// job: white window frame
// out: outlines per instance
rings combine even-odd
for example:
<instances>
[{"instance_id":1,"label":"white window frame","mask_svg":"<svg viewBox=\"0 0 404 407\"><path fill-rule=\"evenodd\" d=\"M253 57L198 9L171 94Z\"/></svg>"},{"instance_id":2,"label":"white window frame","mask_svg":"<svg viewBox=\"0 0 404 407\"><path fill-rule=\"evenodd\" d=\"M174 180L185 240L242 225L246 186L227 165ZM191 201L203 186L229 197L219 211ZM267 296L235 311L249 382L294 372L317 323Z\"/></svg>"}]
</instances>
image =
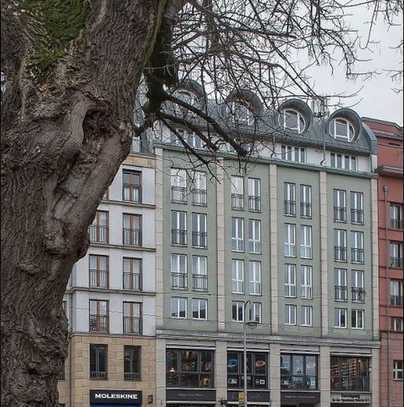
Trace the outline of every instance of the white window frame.
<instances>
[{"instance_id":1,"label":"white window frame","mask_svg":"<svg viewBox=\"0 0 404 407\"><path fill-rule=\"evenodd\" d=\"M194 205L206 206L207 205L207 177L205 172L199 171L194 171L193 173L192 188L192 192L193 196L192 200ZM200 192L199 191L205 191L204 195L203 193L204 198L203 198L206 202L201 202L201 198L199 198L199 201L194 198L200 194Z\"/></svg>"},{"instance_id":2,"label":"white window frame","mask_svg":"<svg viewBox=\"0 0 404 407\"><path fill-rule=\"evenodd\" d=\"M185 202L187 201L186 197L187 183L187 174L185 169L171 168L170 176L171 194L171 200L174 202ZM173 195L173 187L182 188L186 189L185 190L184 199L176 199Z\"/></svg>"},{"instance_id":3,"label":"white window frame","mask_svg":"<svg viewBox=\"0 0 404 407\"><path fill-rule=\"evenodd\" d=\"M312 186L303 184L301 184L300 187L300 215L301 217L310 218L312 217Z\"/></svg>"},{"instance_id":4,"label":"white window frame","mask_svg":"<svg viewBox=\"0 0 404 407\"><path fill-rule=\"evenodd\" d=\"M231 190L232 208L235 209L244 209L244 177L240 176L231 176ZM240 198L236 198L241 200L241 206L234 206L233 203L233 195L239 195L242 197Z\"/></svg>"},{"instance_id":5,"label":"white window frame","mask_svg":"<svg viewBox=\"0 0 404 407\"><path fill-rule=\"evenodd\" d=\"M232 217L232 251L242 252L245 250L244 233L244 218L234 217Z\"/></svg>"},{"instance_id":6,"label":"white window frame","mask_svg":"<svg viewBox=\"0 0 404 407\"><path fill-rule=\"evenodd\" d=\"M261 209L261 179L259 178L248 178L247 183L248 195L248 199L251 197L254 198L258 198L258 208L254 207L253 208L250 204L250 200L248 200L248 205L248 209L251 211L260 211Z\"/></svg>"},{"instance_id":7,"label":"white window frame","mask_svg":"<svg viewBox=\"0 0 404 407\"><path fill-rule=\"evenodd\" d=\"M346 119L341 117L338 117L333 120L332 126L333 128L333 137L336 139L341 139L350 142L354 139L355 135L355 131L353 126L351 122L350 121ZM345 125L346 133L345 135L338 134L337 131L337 123L338 121L340 125L341 124Z\"/></svg>"},{"instance_id":8,"label":"white window frame","mask_svg":"<svg viewBox=\"0 0 404 407\"><path fill-rule=\"evenodd\" d=\"M285 277L284 290L284 296L288 298L295 298L297 295L296 273L296 265L294 264L290 264L286 263L285 266L284 272Z\"/></svg>"},{"instance_id":9,"label":"white window frame","mask_svg":"<svg viewBox=\"0 0 404 407\"><path fill-rule=\"evenodd\" d=\"M182 254L172 253L171 256L171 268L170 272L173 274L177 274L176 279L178 279L178 274L182 274L184 275L184 279L187 280L188 272L187 268L188 264L187 265L188 262L187 255ZM173 289L186 289L188 286L188 284L185 284L185 287L180 287L180 284L173 284L173 282L177 280L172 278L171 283ZM184 265L184 268L182 269L182 265Z\"/></svg>"},{"instance_id":10,"label":"white window frame","mask_svg":"<svg viewBox=\"0 0 404 407\"><path fill-rule=\"evenodd\" d=\"M299 134L301 134L305 129L306 125L306 121L303 116L298 110L289 108L286 108L282 110L281 115L282 113L282 118L283 128L295 131ZM295 127L288 127L287 124L287 114L293 114L295 117L297 126ZM301 122L301 121L303 121L303 128Z\"/></svg>"},{"instance_id":11,"label":"white window frame","mask_svg":"<svg viewBox=\"0 0 404 407\"><path fill-rule=\"evenodd\" d=\"M260 324L262 323L262 304L257 302L254 302L250 304L249 311L249 320L257 323Z\"/></svg>"},{"instance_id":12,"label":"white window frame","mask_svg":"<svg viewBox=\"0 0 404 407\"><path fill-rule=\"evenodd\" d=\"M172 229L179 231L184 231L185 233L185 246L188 242L187 233L188 230L187 225L187 212L183 211L181 211L173 210L172 212L171 219L173 219L173 214L175 215L174 218L174 224L172 225ZM184 229L181 229L181 220L183 220Z\"/></svg>"},{"instance_id":13,"label":"white window frame","mask_svg":"<svg viewBox=\"0 0 404 407\"><path fill-rule=\"evenodd\" d=\"M193 212L192 215L192 227L196 226L195 229L196 230L192 229L192 233L198 233L199 235L196 236L196 244L194 244L194 237L192 234L192 245L193 247L197 247L206 248L207 246L208 241L207 230L207 215L202 213L197 213ZM205 233L206 237L205 238L200 234L204 233ZM206 245L201 244L206 242Z\"/></svg>"},{"instance_id":14,"label":"white window frame","mask_svg":"<svg viewBox=\"0 0 404 407\"><path fill-rule=\"evenodd\" d=\"M285 223L285 233L284 252L284 256L287 257L296 257L296 225L287 223L286 225Z\"/></svg>"},{"instance_id":15,"label":"white window frame","mask_svg":"<svg viewBox=\"0 0 404 407\"><path fill-rule=\"evenodd\" d=\"M284 186L285 200L285 216L296 216L296 185L295 183L285 182ZM289 208L294 208L294 211L293 210L288 212L287 209L291 209ZM289 207L287 205L289 204L294 205L294 207L293 206Z\"/></svg>"},{"instance_id":16,"label":"white window frame","mask_svg":"<svg viewBox=\"0 0 404 407\"><path fill-rule=\"evenodd\" d=\"M285 325L288 325L293 326L297 325L297 306L293 304L285 304Z\"/></svg>"},{"instance_id":17,"label":"white window frame","mask_svg":"<svg viewBox=\"0 0 404 407\"><path fill-rule=\"evenodd\" d=\"M334 189L334 208L338 210L337 214L343 213L344 219L342 219L334 215L334 218L335 222L341 222L346 223L347 219L347 195L346 190L338 189ZM342 212L339 211L342 210Z\"/></svg>"},{"instance_id":18,"label":"white window frame","mask_svg":"<svg viewBox=\"0 0 404 407\"><path fill-rule=\"evenodd\" d=\"M248 264L249 287L249 294L252 295L258 295L258 296L262 294L262 281L261 262L259 261L249 261Z\"/></svg>"},{"instance_id":19,"label":"white window frame","mask_svg":"<svg viewBox=\"0 0 404 407\"><path fill-rule=\"evenodd\" d=\"M352 243L352 249L363 250L364 252L364 232L360 231L351 231ZM358 259L354 259L352 255L351 261L352 263L363 264L365 256L363 252L363 258L362 260ZM359 253L358 251L358 256L360 256Z\"/></svg>"},{"instance_id":20,"label":"white window frame","mask_svg":"<svg viewBox=\"0 0 404 407\"><path fill-rule=\"evenodd\" d=\"M170 317L174 319L187 319L187 298L181 297L171 297L170 308ZM182 317L180 316L182 307L180 306L184 304L184 314L186 314ZM176 316L173 316L173 310L176 311Z\"/></svg>"},{"instance_id":21,"label":"white window frame","mask_svg":"<svg viewBox=\"0 0 404 407\"><path fill-rule=\"evenodd\" d=\"M336 301L347 301L348 297L348 292L347 273L348 273L347 269L343 268L335 268L334 272L335 282L335 286L344 287L345 287L346 296L345 300L344 298L335 298Z\"/></svg>"},{"instance_id":22,"label":"white window frame","mask_svg":"<svg viewBox=\"0 0 404 407\"><path fill-rule=\"evenodd\" d=\"M362 221L359 221L358 216L358 214L354 212L355 216L352 213L351 219L351 223L356 224L363 224L364 222L364 213L363 215L364 209L364 196L363 192L351 191L351 209L354 211L362 211Z\"/></svg>"},{"instance_id":23,"label":"white window frame","mask_svg":"<svg viewBox=\"0 0 404 407\"><path fill-rule=\"evenodd\" d=\"M236 301L232 301L232 321L235 322L244 322L244 302ZM239 313L240 308L241 309L242 317L242 319L234 319L233 316L233 307L236 306L237 310L236 316L237 315L238 317Z\"/></svg>"},{"instance_id":24,"label":"white window frame","mask_svg":"<svg viewBox=\"0 0 404 407\"><path fill-rule=\"evenodd\" d=\"M404 361L402 360L393 360L393 380L403 381L404 377ZM399 367L399 363L401 362L401 367ZM400 376L401 374L401 378Z\"/></svg>"},{"instance_id":25,"label":"white window frame","mask_svg":"<svg viewBox=\"0 0 404 407\"><path fill-rule=\"evenodd\" d=\"M261 221L256 219L249 219L248 222L248 248L250 253L254 253L258 254L261 253L262 249L261 238Z\"/></svg>"},{"instance_id":26,"label":"white window frame","mask_svg":"<svg viewBox=\"0 0 404 407\"><path fill-rule=\"evenodd\" d=\"M208 301L205 299L196 298L192 298L191 303L192 319L195 320L207 320L208 318ZM201 317L201 312L203 308L202 305L204 303L205 317ZM196 311L198 315L198 317L194 317L194 311ZM195 308L196 305L196 310Z\"/></svg>"},{"instance_id":27,"label":"white window frame","mask_svg":"<svg viewBox=\"0 0 404 407\"><path fill-rule=\"evenodd\" d=\"M335 258L336 261L346 262L347 260L347 230L343 229L335 229L335 242L337 247L346 249L345 250L345 259L344 259L338 258L340 259Z\"/></svg>"},{"instance_id":28,"label":"white window frame","mask_svg":"<svg viewBox=\"0 0 404 407\"><path fill-rule=\"evenodd\" d=\"M308 305L302 305L301 310L301 326L310 327L314 326L313 325L313 307Z\"/></svg>"},{"instance_id":29,"label":"white window frame","mask_svg":"<svg viewBox=\"0 0 404 407\"><path fill-rule=\"evenodd\" d=\"M308 265L301 265L301 298L308 299L312 299L313 297L313 270L312 266Z\"/></svg>"},{"instance_id":30,"label":"white window frame","mask_svg":"<svg viewBox=\"0 0 404 407\"><path fill-rule=\"evenodd\" d=\"M365 325L365 320L364 322L365 315L365 311L362 309L352 309L351 312L351 323L352 329L364 329ZM354 326L354 322L355 320L356 324ZM355 319L354 317L355 314Z\"/></svg>"},{"instance_id":31,"label":"white window frame","mask_svg":"<svg viewBox=\"0 0 404 407\"><path fill-rule=\"evenodd\" d=\"M235 294L242 294L244 293L245 285L245 265L244 260L238 259L232 259L232 293Z\"/></svg>"},{"instance_id":32,"label":"white window frame","mask_svg":"<svg viewBox=\"0 0 404 407\"><path fill-rule=\"evenodd\" d=\"M335 323L334 327L340 329L346 329L347 327L347 312L348 312L347 308L335 308ZM344 319L345 324L343 326L342 321L342 317L344 314L345 320Z\"/></svg>"},{"instance_id":33,"label":"white window frame","mask_svg":"<svg viewBox=\"0 0 404 407\"><path fill-rule=\"evenodd\" d=\"M391 320L391 330L394 332L404 332L404 319L400 317L392 317Z\"/></svg>"},{"instance_id":34,"label":"white window frame","mask_svg":"<svg viewBox=\"0 0 404 407\"><path fill-rule=\"evenodd\" d=\"M308 225L301 225L301 231L300 252L300 257L302 258L311 259L313 254L312 230L312 226Z\"/></svg>"}]
</instances>

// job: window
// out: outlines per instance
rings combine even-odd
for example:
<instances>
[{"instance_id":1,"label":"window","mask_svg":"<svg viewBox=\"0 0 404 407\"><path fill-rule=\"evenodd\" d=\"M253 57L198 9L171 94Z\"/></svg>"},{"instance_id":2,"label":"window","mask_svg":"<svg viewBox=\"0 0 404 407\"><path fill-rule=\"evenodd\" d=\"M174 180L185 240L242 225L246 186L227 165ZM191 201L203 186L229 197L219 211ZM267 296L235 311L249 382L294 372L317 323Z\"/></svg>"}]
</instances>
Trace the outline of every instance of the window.
<instances>
[{"instance_id":1,"label":"window","mask_svg":"<svg viewBox=\"0 0 404 407\"><path fill-rule=\"evenodd\" d=\"M186 289L188 286L187 261L187 256L180 254L171 254L171 285L172 289Z\"/></svg>"},{"instance_id":2,"label":"window","mask_svg":"<svg viewBox=\"0 0 404 407\"><path fill-rule=\"evenodd\" d=\"M177 203L187 203L187 180L186 171L183 169L179 169L171 168L171 198L172 202Z\"/></svg>"},{"instance_id":3,"label":"window","mask_svg":"<svg viewBox=\"0 0 404 407\"><path fill-rule=\"evenodd\" d=\"M301 225L301 231L300 252L300 257L305 258L312 258L312 227L310 226L305 225Z\"/></svg>"},{"instance_id":4,"label":"window","mask_svg":"<svg viewBox=\"0 0 404 407\"><path fill-rule=\"evenodd\" d=\"M342 169L346 170L357 171L357 161L355 156L350 156L346 155L344 156L340 154L331 153L330 157L331 161L331 167L334 168Z\"/></svg>"},{"instance_id":5,"label":"window","mask_svg":"<svg viewBox=\"0 0 404 407\"><path fill-rule=\"evenodd\" d=\"M403 206L399 204L390 204L390 227L396 229L402 229L404 228L403 215L404 209L403 211Z\"/></svg>"},{"instance_id":6,"label":"window","mask_svg":"<svg viewBox=\"0 0 404 407\"><path fill-rule=\"evenodd\" d=\"M347 232L346 230L336 229L335 232L335 243L336 241L335 250L335 261L347 262Z\"/></svg>"},{"instance_id":7,"label":"window","mask_svg":"<svg viewBox=\"0 0 404 407\"><path fill-rule=\"evenodd\" d=\"M305 306L305 305L301 307L301 326L306 326L311 327L313 322L313 307L311 306Z\"/></svg>"},{"instance_id":8,"label":"window","mask_svg":"<svg viewBox=\"0 0 404 407\"><path fill-rule=\"evenodd\" d=\"M398 268L402 268L404 264L403 257L404 247L404 243L400 242L390 242L390 266L393 267Z\"/></svg>"},{"instance_id":9,"label":"window","mask_svg":"<svg viewBox=\"0 0 404 407\"><path fill-rule=\"evenodd\" d=\"M285 297L296 297L296 265L292 264L285 264Z\"/></svg>"},{"instance_id":10,"label":"window","mask_svg":"<svg viewBox=\"0 0 404 407\"><path fill-rule=\"evenodd\" d=\"M292 183L285 183L284 192L285 196L284 207L284 214L287 216L296 216L296 185Z\"/></svg>"},{"instance_id":11,"label":"window","mask_svg":"<svg viewBox=\"0 0 404 407\"><path fill-rule=\"evenodd\" d=\"M141 232L142 216L133 214L123 214L123 245L127 245L140 246L142 245L142 236Z\"/></svg>"},{"instance_id":12,"label":"window","mask_svg":"<svg viewBox=\"0 0 404 407\"><path fill-rule=\"evenodd\" d=\"M318 379L317 356L313 355L285 354L281 354L281 364L280 368L281 372L281 389L283 390L287 389L296 390L316 390L318 387Z\"/></svg>"},{"instance_id":13,"label":"window","mask_svg":"<svg viewBox=\"0 0 404 407\"><path fill-rule=\"evenodd\" d=\"M253 321L259 324L263 323L262 322L262 304L260 303L256 303L256 302L250 304L249 313L249 321Z\"/></svg>"},{"instance_id":14,"label":"window","mask_svg":"<svg viewBox=\"0 0 404 407\"><path fill-rule=\"evenodd\" d=\"M370 383L369 358L361 357L331 356L330 370L331 382L331 391L358 391L369 392L370 388Z\"/></svg>"},{"instance_id":15,"label":"window","mask_svg":"<svg viewBox=\"0 0 404 407\"><path fill-rule=\"evenodd\" d=\"M403 305L403 281L401 280L390 280L390 304L393 305Z\"/></svg>"},{"instance_id":16,"label":"window","mask_svg":"<svg viewBox=\"0 0 404 407\"><path fill-rule=\"evenodd\" d=\"M109 243L109 227L108 229L109 221L109 215L107 211L97 211L93 222L89 227L90 242L97 243Z\"/></svg>"},{"instance_id":17,"label":"window","mask_svg":"<svg viewBox=\"0 0 404 407\"><path fill-rule=\"evenodd\" d=\"M268 354L266 353L247 352L247 384L248 388L254 388L258 389L263 388L268 388ZM244 356L242 352L229 351L227 354L227 382L228 388L243 388L244 382L244 378L243 374L244 370Z\"/></svg>"},{"instance_id":18,"label":"window","mask_svg":"<svg viewBox=\"0 0 404 407\"><path fill-rule=\"evenodd\" d=\"M90 287L95 288L108 288L109 278L109 256L93 255L89 255L89 283Z\"/></svg>"},{"instance_id":19,"label":"window","mask_svg":"<svg viewBox=\"0 0 404 407\"><path fill-rule=\"evenodd\" d=\"M235 251L244 251L244 219L242 218L237 218L233 217L232 220L232 250Z\"/></svg>"},{"instance_id":20,"label":"window","mask_svg":"<svg viewBox=\"0 0 404 407\"><path fill-rule=\"evenodd\" d=\"M134 302L123 302L123 334L131 334L142 335L142 304Z\"/></svg>"},{"instance_id":21,"label":"window","mask_svg":"<svg viewBox=\"0 0 404 407\"><path fill-rule=\"evenodd\" d=\"M261 295L261 262L259 261L249 261L248 264L249 286L249 294L252 295Z\"/></svg>"},{"instance_id":22,"label":"window","mask_svg":"<svg viewBox=\"0 0 404 407\"><path fill-rule=\"evenodd\" d=\"M346 302L348 298L347 277L347 269L340 268L336 268L335 271L335 301L341 301Z\"/></svg>"},{"instance_id":23,"label":"window","mask_svg":"<svg viewBox=\"0 0 404 407\"><path fill-rule=\"evenodd\" d=\"M300 188L300 216L306 218L311 218L312 216L312 187L308 185L301 185Z\"/></svg>"},{"instance_id":24,"label":"window","mask_svg":"<svg viewBox=\"0 0 404 407\"><path fill-rule=\"evenodd\" d=\"M363 193L359 192L351 192L351 223L354 224L363 224L364 222L364 198Z\"/></svg>"},{"instance_id":25,"label":"window","mask_svg":"<svg viewBox=\"0 0 404 407\"><path fill-rule=\"evenodd\" d=\"M401 360L394 360L393 363L393 380L403 380L403 361Z\"/></svg>"},{"instance_id":26,"label":"window","mask_svg":"<svg viewBox=\"0 0 404 407\"><path fill-rule=\"evenodd\" d=\"M297 309L296 305L288 304L286 304L285 307L285 324L288 325L296 325L296 315Z\"/></svg>"},{"instance_id":27,"label":"window","mask_svg":"<svg viewBox=\"0 0 404 407\"><path fill-rule=\"evenodd\" d=\"M305 121L301 113L296 110L292 109L285 109L281 111L283 128L293 130L300 134L301 133L305 130Z\"/></svg>"},{"instance_id":28,"label":"window","mask_svg":"<svg viewBox=\"0 0 404 407\"><path fill-rule=\"evenodd\" d=\"M214 388L214 352L209 350L197 350L175 349L166 349L166 379L167 387L194 388Z\"/></svg>"},{"instance_id":29,"label":"window","mask_svg":"<svg viewBox=\"0 0 404 407\"><path fill-rule=\"evenodd\" d=\"M187 298L176 297L172 297L171 299L170 314L171 318L180 319L186 319L187 317Z\"/></svg>"},{"instance_id":30,"label":"window","mask_svg":"<svg viewBox=\"0 0 404 407\"><path fill-rule=\"evenodd\" d=\"M352 302L363 303L364 303L365 299L364 280L364 271L358 270L352 270Z\"/></svg>"},{"instance_id":31,"label":"window","mask_svg":"<svg viewBox=\"0 0 404 407\"><path fill-rule=\"evenodd\" d=\"M285 224L285 236L284 249L284 253L285 257L295 257L296 255L296 225L292 224Z\"/></svg>"},{"instance_id":32,"label":"window","mask_svg":"<svg viewBox=\"0 0 404 407\"><path fill-rule=\"evenodd\" d=\"M354 136L354 128L352 124L347 120L343 118L337 118L332 121L332 130L334 138L343 140L349 142L353 140Z\"/></svg>"},{"instance_id":33,"label":"window","mask_svg":"<svg viewBox=\"0 0 404 407\"><path fill-rule=\"evenodd\" d=\"M391 318L391 330L397 332L404 332L404 322L403 318L400 318L395 317Z\"/></svg>"},{"instance_id":34,"label":"window","mask_svg":"<svg viewBox=\"0 0 404 407\"><path fill-rule=\"evenodd\" d=\"M353 329L364 329L364 310L356 309L352 309L351 312L351 324Z\"/></svg>"},{"instance_id":35,"label":"window","mask_svg":"<svg viewBox=\"0 0 404 407\"><path fill-rule=\"evenodd\" d=\"M198 135L194 132L188 132L187 136L188 144L192 147L197 149L201 149L204 148L202 141L199 135Z\"/></svg>"},{"instance_id":36,"label":"window","mask_svg":"<svg viewBox=\"0 0 404 407\"><path fill-rule=\"evenodd\" d=\"M208 301L204 299L192 299L192 317L193 319L202 320L207 320L207 313Z\"/></svg>"},{"instance_id":37,"label":"window","mask_svg":"<svg viewBox=\"0 0 404 407\"><path fill-rule=\"evenodd\" d=\"M203 206L207 206L207 182L206 173L198 171L195 171L193 175L192 191L192 201L194 205Z\"/></svg>"},{"instance_id":38,"label":"window","mask_svg":"<svg viewBox=\"0 0 404 407\"><path fill-rule=\"evenodd\" d=\"M97 379L106 380L107 376L108 346L100 344L90 344L90 379Z\"/></svg>"},{"instance_id":39,"label":"window","mask_svg":"<svg viewBox=\"0 0 404 407\"><path fill-rule=\"evenodd\" d=\"M344 190L334 189L333 195L334 197L334 221L337 222L346 222L347 203L346 200L346 191Z\"/></svg>"},{"instance_id":40,"label":"window","mask_svg":"<svg viewBox=\"0 0 404 407\"><path fill-rule=\"evenodd\" d=\"M300 271L301 269L301 297L305 299L312 299L313 293L312 286L313 282L313 278L312 267L307 265L302 265Z\"/></svg>"},{"instance_id":41,"label":"window","mask_svg":"<svg viewBox=\"0 0 404 407\"><path fill-rule=\"evenodd\" d=\"M187 213L182 211L172 211L172 244L177 245L187 245Z\"/></svg>"},{"instance_id":42,"label":"window","mask_svg":"<svg viewBox=\"0 0 404 407\"><path fill-rule=\"evenodd\" d=\"M251 211L261 211L261 180L257 178L248 178L248 209Z\"/></svg>"},{"instance_id":43,"label":"window","mask_svg":"<svg viewBox=\"0 0 404 407\"><path fill-rule=\"evenodd\" d=\"M89 331L92 332L108 333L109 329L109 306L108 301L104 300L96 300L90 299L89 302L90 309L89 318Z\"/></svg>"},{"instance_id":44,"label":"window","mask_svg":"<svg viewBox=\"0 0 404 407\"><path fill-rule=\"evenodd\" d=\"M244 207L244 181L243 177L236 176L232 176L231 179L231 193L232 205L232 209L237 209L237 210L245 208Z\"/></svg>"},{"instance_id":45,"label":"window","mask_svg":"<svg viewBox=\"0 0 404 407\"><path fill-rule=\"evenodd\" d=\"M122 199L125 201L130 201L138 203L142 201L141 176L141 172L127 170L123 170L123 184Z\"/></svg>"},{"instance_id":46,"label":"window","mask_svg":"<svg viewBox=\"0 0 404 407\"><path fill-rule=\"evenodd\" d=\"M346 328L347 326L347 309L343 308L336 308L335 311L335 328Z\"/></svg>"},{"instance_id":47,"label":"window","mask_svg":"<svg viewBox=\"0 0 404 407\"><path fill-rule=\"evenodd\" d=\"M261 253L261 221L259 220L254 220L250 219L249 221L248 219L248 249L250 253Z\"/></svg>"},{"instance_id":48,"label":"window","mask_svg":"<svg viewBox=\"0 0 404 407\"><path fill-rule=\"evenodd\" d=\"M243 322L244 320L244 302L232 302L232 320L236 322Z\"/></svg>"},{"instance_id":49,"label":"window","mask_svg":"<svg viewBox=\"0 0 404 407\"><path fill-rule=\"evenodd\" d=\"M192 246L200 248L207 248L207 237L208 239L207 232L207 215L198 213L192 213Z\"/></svg>"},{"instance_id":50,"label":"window","mask_svg":"<svg viewBox=\"0 0 404 407\"><path fill-rule=\"evenodd\" d=\"M133 290L142 290L142 259L137 258L133 258L123 257L123 288Z\"/></svg>"},{"instance_id":51,"label":"window","mask_svg":"<svg viewBox=\"0 0 404 407\"><path fill-rule=\"evenodd\" d=\"M239 294L245 293L244 292L244 261L242 260L233 259L232 262L232 293Z\"/></svg>"},{"instance_id":52,"label":"window","mask_svg":"<svg viewBox=\"0 0 404 407\"><path fill-rule=\"evenodd\" d=\"M306 162L306 158L305 149L300 147L295 147L283 145L281 147L281 158L282 160L293 161L297 162L304 163Z\"/></svg>"},{"instance_id":53,"label":"window","mask_svg":"<svg viewBox=\"0 0 404 407\"><path fill-rule=\"evenodd\" d=\"M134 346L124 345L124 380L141 380L141 346Z\"/></svg>"},{"instance_id":54,"label":"window","mask_svg":"<svg viewBox=\"0 0 404 407\"><path fill-rule=\"evenodd\" d=\"M236 126L245 125L249 125L253 123L254 119L253 114L250 109L246 106L244 100L243 102L239 101L233 101L230 106L229 109L231 113L233 122Z\"/></svg>"},{"instance_id":55,"label":"window","mask_svg":"<svg viewBox=\"0 0 404 407\"><path fill-rule=\"evenodd\" d=\"M208 280L207 261L207 257L203 256L192 256L192 286L193 290L202 291L208 291Z\"/></svg>"},{"instance_id":56,"label":"window","mask_svg":"<svg viewBox=\"0 0 404 407\"><path fill-rule=\"evenodd\" d=\"M352 238L351 259L352 264L353 263L360 264L364 264L364 233L362 232L357 231L353 231L351 232Z\"/></svg>"}]
</instances>

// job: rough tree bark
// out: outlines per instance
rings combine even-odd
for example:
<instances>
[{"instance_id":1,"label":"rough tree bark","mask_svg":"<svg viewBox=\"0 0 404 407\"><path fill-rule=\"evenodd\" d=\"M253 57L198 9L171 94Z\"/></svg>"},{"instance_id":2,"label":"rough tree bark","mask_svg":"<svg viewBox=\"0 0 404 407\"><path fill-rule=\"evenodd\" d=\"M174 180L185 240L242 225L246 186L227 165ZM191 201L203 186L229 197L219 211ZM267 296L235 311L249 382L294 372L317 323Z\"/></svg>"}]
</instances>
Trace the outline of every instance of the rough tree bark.
<instances>
[{"instance_id":1,"label":"rough tree bark","mask_svg":"<svg viewBox=\"0 0 404 407\"><path fill-rule=\"evenodd\" d=\"M85 254L88 245L87 230L100 199L129 151L135 93L144 67L152 54L167 2L163 0L90 1L84 27L44 76L34 76L30 57L36 45L34 35L29 35L22 16L12 8L16 2L2 2L2 71L6 73L8 81L2 105L1 178L2 210L1 231L1 286L2 302L1 333L2 337L1 362L2 374L1 401L3 406L57 406L57 378L61 371L67 350L67 325L62 306L62 299L73 264Z\"/></svg>"}]
</instances>

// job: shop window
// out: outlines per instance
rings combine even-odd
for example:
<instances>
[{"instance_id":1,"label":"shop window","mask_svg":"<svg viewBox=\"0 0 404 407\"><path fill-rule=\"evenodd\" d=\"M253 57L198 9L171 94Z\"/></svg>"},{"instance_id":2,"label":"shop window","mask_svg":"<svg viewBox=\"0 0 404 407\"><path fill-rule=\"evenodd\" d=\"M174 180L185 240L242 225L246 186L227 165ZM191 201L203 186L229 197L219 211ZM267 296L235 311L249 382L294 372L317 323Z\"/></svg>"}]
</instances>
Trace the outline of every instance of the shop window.
<instances>
[{"instance_id":1,"label":"shop window","mask_svg":"<svg viewBox=\"0 0 404 407\"><path fill-rule=\"evenodd\" d=\"M207 350L192 350L170 349L166 351L166 379L167 387L203 388L210 388L214 387L214 352Z\"/></svg>"},{"instance_id":2,"label":"shop window","mask_svg":"<svg viewBox=\"0 0 404 407\"><path fill-rule=\"evenodd\" d=\"M296 390L316 390L318 387L318 379L317 356L313 355L283 354L281 356L281 389Z\"/></svg>"},{"instance_id":3,"label":"shop window","mask_svg":"<svg viewBox=\"0 0 404 407\"><path fill-rule=\"evenodd\" d=\"M260 389L261 388L268 388L268 353L259 353L247 352L247 382L248 388ZM227 374L228 388L244 388L244 360L242 352L227 352Z\"/></svg>"},{"instance_id":4,"label":"shop window","mask_svg":"<svg viewBox=\"0 0 404 407\"><path fill-rule=\"evenodd\" d=\"M369 391L369 358L362 357L331 356L331 391Z\"/></svg>"}]
</instances>

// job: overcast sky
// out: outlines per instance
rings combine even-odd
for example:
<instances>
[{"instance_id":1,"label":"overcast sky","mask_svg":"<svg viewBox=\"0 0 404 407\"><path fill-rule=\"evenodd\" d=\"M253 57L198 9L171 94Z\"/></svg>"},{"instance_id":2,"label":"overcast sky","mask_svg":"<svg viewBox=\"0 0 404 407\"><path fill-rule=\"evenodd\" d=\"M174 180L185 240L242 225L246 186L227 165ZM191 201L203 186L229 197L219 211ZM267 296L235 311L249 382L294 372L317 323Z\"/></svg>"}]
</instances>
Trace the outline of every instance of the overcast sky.
<instances>
[{"instance_id":1,"label":"overcast sky","mask_svg":"<svg viewBox=\"0 0 404 407\"><path fill-rule=\"evenodd\" d=\"M338 93L343 91L347 94L351 94L358 90L359 94L349 99L344 99L343 104L350 106L361 116L365 116L395 122L403 126L403 93L397 93L393 89L403 88L402 80L391 81L390 74L385 70L402 69L402 63L403 59L402 50L391 48L398 45L402 36L402 26L389 27L380 17L373 33L373 39L379 43L372 45L372 51L362 51L361 55L362 59L372 59L371 61L360 63L357 70L376 71L380 73L367 80L360 79L352 80L346 80L344 68L336 69L333 77L329 68L321 67L312 69L311 74L316 90L320 93ZM363 37L367 36L368 20L367 9L363 9L351 18L352 26L360 30Z\"/></svg>"}]
</instances>

